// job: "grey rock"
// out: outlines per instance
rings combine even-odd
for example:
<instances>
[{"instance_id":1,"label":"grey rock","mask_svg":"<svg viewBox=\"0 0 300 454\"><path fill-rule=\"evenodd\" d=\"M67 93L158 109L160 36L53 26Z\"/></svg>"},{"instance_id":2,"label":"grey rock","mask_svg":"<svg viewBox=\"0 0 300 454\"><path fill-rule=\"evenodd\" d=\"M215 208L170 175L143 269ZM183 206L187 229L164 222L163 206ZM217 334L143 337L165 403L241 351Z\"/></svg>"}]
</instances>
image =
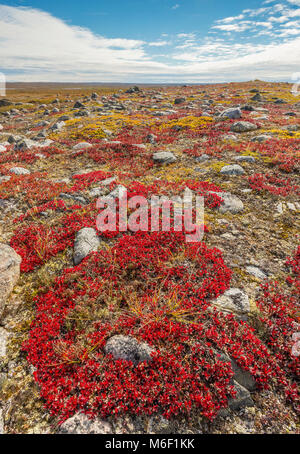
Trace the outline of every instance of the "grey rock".
<instances>
[{"instance_id":1,"label":"grey rock","mask_svg":"<svg viewBox=\"0 0 300 454\"><path fill-rule=\"evenodd\" d=\"M244 205L242 201L236 196L231 194L232 193L222 193L214 192L224 200L219 208L220 213L223 213L230 212L234 214L238 213L243 211L244 207Z\"/></svg>"},{"instance_id":2,"label":"grey rock","mask_svg":"<svg viewBox=\"0 0 300 454\"><path fill-rule=\"evenodd\" d=\"M79 108L83 108L85 107L84 104L83 105L80 101L76 101L73 107L73 108L77 109Z\"/></svg>"},{"instance_id":3,"label":"grey rock","mask_svg":"<svg viewBox=\"0 0 300 454\"><path fill-rule=\"evenodd\" d=\"M21 167L14 167L10 169L9 172L14 174L17 175L26 175L32 173L29 170Z\"/></svg>"},{"instance_id":4,"label":"grey rock","mask_svg":"<svg viewBox=\"0 0 300 454\"><path fill-rule=\"evenodd\" d=\"M104 348L105 354L111 354L116 359L126 360L131 362L136 365L141 362L146 361L151 361L151 353L155 351L146 343L141 343L131 336L117 335L110 338L107 342Z\"/></svg>"},{"instance_id":5,"label":"grey rock","mask_svg":"<svg viewBox=\"0 0 300 454\"><path fill-rule=\"evenodd\" d=\"M73 145L73 150L80 150L87 149L92 147L92 144L85 142L81 142L79 143L74 146Z\"/></svg>"},{"instance_id":6,"label":"grey rock","mask_svg":"<svg viewBox=\"0 0 300 454\"><path fill-rule=\"evenodd\" d=\"M248 390L241 386L238 382L234 381L234 386L236 393L237 393L235 398L234 399L232 398L228 399L228 405L231 410L238 410L245 407L253 407L254 403Z\"/></svg>"},{"instance_id":7,"label":"grey rock","mask_svg":"<svg viewBox=\"0 0 300 454\"><path fill-rule=\"evenodd\" d=\"M149 143L154 144L156 143L157 136L156 136L153 134L149 134L146 139L147 139L147 140Z\"/></svg>"},{"instance_id":8,"label":"grey rock","mask_svg":"<svg viewBox=\"0 0 300 454\"><path fill-rule=\"evenodd\" d=\"M250 310L250 306L249 299L247 294L241 290L237 288L231 288L224 293L216 299L211 302L212 305L220 310L220 311L225 312L233 313L238 315L242 315L247 314Z\"/></svg>"},{"instance_id":9,"label":"grey rock","mask_svg":"<svg viewBox=\"0 0 300 454\"><path fill-rule=\"evenodd\" d=\"M66 420L59 428L58 433L63 434L111 434L113 433L111 424L105 421L98 418L92 420L87 417L89 416L79 413Z\"/></svg>"},{"instance_id":10,"label":"grey rock","mask_svg":"<svg viewBox=\"0 0 300 454\"><path fill-rule=\"evenodd\" d=\"M164 164L168 164L176 162L177 158L175 157L173 153L169 152L159 152L154 154L153 155L153 160L158 163Z\"/></svg>"},{"instance_id":11,"label":"grey rock","mask_svg":"<svg viewBox=\"0 0 300 454\"><path fill-rule=\"evenodd\" d=\"M7 331L4 328L0 327L0 359L6 356L6 348L7 342L9 335Z\"/></svg>"},{"instance_id":12,"label":"grey rock","mask_svg":"<svg viewBox=\"0 0 300 454\"><path fill-rule=\"evenodd\" d=\"M200 162L204 162L210 159L211 157L208 155L204 153L205 154L203 154L200 156L195 158L195 161L199 163Z\"/></svg>"},{"instance_id":13,"label":"grey rock","mask_svg":"<svg viewBox=\"0 0 300 454\"><path fill-rule=\"evenodd\" d=\"M257 142L261 143L265 141L271 140L272 138L272 136L264 134L260 134L262 135L259 135L251 139L252 142Z\"/></svg>"},{"instance_id":14,"label":"grey rock","mask_svg":"<svg viewBox=\"0 0 300 454\"><path fill-rule=\"evenodd\" d=\"M18 141L17 141L14 146L14 151L23 151L28 150L32 148L37 146L37 144L33 141L29 139L23 139Z\"/></svg>"},{"instance_id":15,"label":"grey rock","mask_svg":"<svg viewBox=\"0 0 300 454\"><path fill-rule=\"evenodd\" d=\"M65 124L65 122L63 121L59 121L57 122L49 128L51 129L49 130L55 131L59 131L64 128Z\"/></svg>"},{"instance_id":16,"label":"grey rock","mask_svg":"<svg viewBox=\"0 0 300 454\"><path fill-rule=\"evenodd\" d=\"M0 318L3 313L7 298L8 298L19 278L20 274L20 269L21 257L9 246L0 242Z\"/></svg>"},{"instance_id":17,"label":"grey rock","mask_svg":"<svg viewBox=\"0 0 300 454\"><path fill-rule=\"evenodd\" d=\"M257 129L258 128L257 125L254 124L246 121L239 121L241 122L237 122L232 125L230 130L234 132L240 133L245 132L253 131Z\"/></svg>"},{"instance_id":18,"label":"grey rock","mask_svg":"<svg viewBox=\"0 0 300 454\"><path fill-rule=\"evenodd\" d=\"M240 108L231 108L224 110L220 115L221 118L238 119L242 117L242 113Z\"/></svg>"},{"instance_id":19,"label":"grey rock","mask_svg":"<svg viewBox=\"0 0 300 454\"><path fill-rule=\"evenodd\" d=\"M3 411L4 410L0 409L0 435L4 434L4 424Z\"/></svg>"},{"instance_id":20,"label":"grey rock","mask_svg":"<svg viewBox=\"0 0 300 454\"><path fill-rule=\"evenodd\" d=\"M243 168L239 165L233 164L235 165L228 165L223 167L220 171L221 174L228 175L242 175L245 173Z\"/></svg>"},{"instance_id":21,"label":"grey rock","mask_svg":"<svg viewBox=\"0 0 300 454\"><path fill-rule=\"evenodd\" d=\"M251 163L255 162L255 157L251 156L247 156L246 154L245 156L241 155L243 156L238 156L234 159L238 162L247 162Z\"/></svg>"},{"instance_id":22,"label":"grey rock","mask_svg":"<svg viewBox=\"0 0 300 454\"><path fill-rule=\"evenodd\" d=\"M175 98L174 104L177 105L184 103L186 100L184 97L177 97L179 98Z\"/></svg>"},{"instance_id":23,"label":"grey rock","mask_svg":"<svg viewBox=\"0 0 300 454\"><path fill-rule=\"evenodd\" d=\"M263 101L263 98L261 94L260 93L256 93L251 99L253 101Z\"/></svg>"},{"instance_id":24,"label":"grey rock","mask_svg":"<svg viewBox=\"0 0 300 454\"><path fill-rule=\"evenodd\" d=\"M95 230L92 228L84 228L77 232L74 245L74 264L77 265L86 257L92 252L96 252L100 244L100 241Z\"/></svg>"},{"instance_id":25,"label":"grey rock","mask_svg":"<svg viewBox=\"0 0 300 454\"><path fill-rule=\"evenodd\" d=\"M268 277L266 273L264 272L259 268L251 265L246 267L246 271L250 274L259 279L267 279Z\"/></svg>"}]
</instances>

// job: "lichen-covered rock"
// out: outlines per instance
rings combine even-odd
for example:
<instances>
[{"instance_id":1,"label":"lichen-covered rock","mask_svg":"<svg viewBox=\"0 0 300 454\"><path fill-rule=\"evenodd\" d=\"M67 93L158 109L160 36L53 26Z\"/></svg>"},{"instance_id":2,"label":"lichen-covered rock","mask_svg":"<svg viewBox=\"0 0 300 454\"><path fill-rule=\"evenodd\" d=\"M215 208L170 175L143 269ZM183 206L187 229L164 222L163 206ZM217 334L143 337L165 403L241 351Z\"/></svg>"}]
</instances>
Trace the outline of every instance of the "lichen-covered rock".
<instances>
[{"instance_id":1,"label":"lichen-covered rock","mask_svg":"<svg viewBox=\"0 0 300 454\"><path fill-rule=\"evenodd\" d=\"M146 361L151 361L151 353L155 351L146 343L141 343L131 336L117 335L109 339L106 344L104 348L106 354L111 354L116 359L120 359L124 360L131 361L136 365L141 362Z\"/></svg>"},{"instance_id":2,"label":"lichen-covered rock","mask_svg":"<svg viewBox=\"0 0 300 454\"><path fill-rule=\"evenodd\" d=\"M237 119L241 118L242 114L241 109L239 108L231 108L227 109L220 114L221 119L222 118Z\"/></svg>"},{"instance_id":3,"label":"lichen-covered rock","mask_svg":"<svg viewBox=\"0 0 300 454\"><path fill-rule=\"evenodd\" d=\"M100 244L100 241L96 231L92 228L82 228L77 234L75 239L74 248L74 264L77 265L86 257L92 252L96 252Z\"/></svg>"},{"instance_id":4,"label":"lichen-covered rock","mask_svg":"<svg viewBox=\"0 0 300 454\"><path fill-rule=\"evenodd\" d=\"M167 164L175 162L177 159L172 152L159 152L154 154L153 155L153 159L155 162L163 164Z\"/></svg>"},{"instance_id":5,"label":"lichen-covered rock","mask_svg":"<svg viewBox=\"0 0 300 454\"><path fill-rule=\"evenodd\" d=\"M12 291L19 278L20 274L20 270L21 258L11 247L5 244L0 243L0 316L2 315L5 305L6 301L8 297Z\"/></svg>"},{"instance_id":6,"label":"lichen-covered rock","mask_svg":"<svg viewBox=\"0 0 300 454\"><path fill-rule=\"evenodd\" d=\"M243 168L239 165L235 164L231 165L227 165L222 168L220 172L221 174L228 175L242 175L245 173Z\"/></svg>"},{"instance_id":7,"label":"lichen-covered rock","mask_svg":"<svg viewBox=\"0 0 300 454\"><path fill-rule=\"evenodd\" d=\"M87 417L89 416L79 413L66 420L60 427L57 433L64 434L113 434L111 425L107 422L97 418L92 420Z\"/></svg>"},{"instance_id":8,"label":"lichen-covered rock","mask_svg":"<svg viewBox=\"0 0 300 454\"><path fill-rule=\"evenodd\" d=\"M250 306L249 299L247 294L241 290L237 288L232 288L228 290L223 294L216 299L211 302L211 304L219 309L220 311L225 312L233 313L238 315L242 315L247 314L250 310Z\"/></svg>"},{"instance_id":9,"label":"lichen-covered rock","mask_svg":"<svg viewBox=\"0 0 300 454\"><path fill-rule=\"evenodd\" d=\"M234 159L238 162L245 162L254 163L255 161L255 157L251 156L247 156L246 154L245 156L241 155L243 156L238 156Z\"/></svg>"},{"instance_id":10,"label":"lichen-covered rock","mask_svg":"<svg viewBox=\"0 0 300 454\"><path fill-rule=\"evenodd\" d=\"M74 146L73 145L73 150L82 150L87 149L92 147L92 144L91 144L87 142L81 142L79 143Z\"/></svg>"},{"instance_id":11,"label":"lichen-covered rock","mask_svg":"<svg viewBox=\"0 0 300 454\"><path fill-rule=\"evenodd\" d=\"M244 205L242 201L236 196L229 193L225 193L213 192L214 193L221 197L223 201L218 209L221 214L228 212L235 214L243 211L244 207Z\"/></svg>"},{"instance_id":12,"label":"lichen-covered rock","mask_svg":"<svg viewBox=\"0 0 300 454\"><path fill-rule=\"evenodd\" d=\"M254 406L254 403L248 390L241 386L238 382L234 381L234 387L236 392L236 396L237 397L228 399L228 405L231 410L238 410L245 407L250 407Z\"/></svg>"},{"instance_id":13,"label":"lichen-covered rock","mask_svg":"<svg viewBox=\"0 0 300 454\"><path fill-rule=\"evenodd\" d=\"M4 328L0 327L0 359L6 356L6 347L9 334L8 333Z\"/></svg>"},{"instance_id":14,"label":"lichen-covered rock","mask_svg":"<svg viewBox=\"0 0 300 454\"><path fill-rule=\"evenodd\" d=\"M256 124L245 121L241 121L233 124L230 129L231 131L239 133L253 131L258 129L257 125L254 125Z\"/></svg>"},{"instance_id":15,"label":"lichen-covered rock","mask_svg":"<svg viewBox=\"0 0 300 454\"><path fill-rule=\"evenodd\" d=\"M267 274L259 268L255 266L250 265L246 267L246 271L250 274L259 279L263 280L268 278Z\"/></svg>"},{"instance_id":16,"label":"lichen-covered rock","mask_svg":"<svg viewBox=\"0 0 300 454\"><path fill-rule=\"evenodd\" d=\"M14 167L10 169L9 172L16 175L26 175L30 174L30 171L29 170L22 167Z\"/></svg>"}]
</instances>

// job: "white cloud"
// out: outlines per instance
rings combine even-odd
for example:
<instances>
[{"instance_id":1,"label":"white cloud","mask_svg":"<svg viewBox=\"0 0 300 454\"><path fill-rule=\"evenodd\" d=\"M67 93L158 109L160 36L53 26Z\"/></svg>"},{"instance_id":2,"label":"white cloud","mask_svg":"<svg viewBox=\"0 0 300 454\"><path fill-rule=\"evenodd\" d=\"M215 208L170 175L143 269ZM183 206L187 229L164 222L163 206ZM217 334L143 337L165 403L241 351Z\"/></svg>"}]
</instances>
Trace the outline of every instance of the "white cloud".
<instances>
[{"instance_id":1,"label":"white cloud","mask_svg":"<svg viewBox=\"0 0 300 454\"><path fill-rule=\"evenodd\" d=\"M148 45L150 46L159 47L164 46L169 44L169 41L157 41L153 42L149 42Z\"/></svg>"},{"instance_id":2,"label":"white cloud","mask_svg":"<svg viewBox=\"0 0 300 454\"><path fill-rule=\"evenodd\" d=\"M235 24L226 24L216 25L211 28L216 29L223 31L230 32L232 31L237 32L242 32L250 28L251 28L251 24L250 24L246 22L241 22L243 23Z\"/></svg>"},{"instance_id":3,"label":"white cloud","mask_svg":"<svg viewBox=\"0 0 300 454\"><path fill-rule=\"evenodd\" d=\"M175 5L170 8L174 10L175 10L179 8L181 6L179 4L175 4Z\"/></svg>"},{"instance_id":4,"label":"white cloud","mask_svg":"<svg viewBox=\"0 0 300 454\"><path fill-rule=\"evenodd\" d=\"M115 37L111 39L96 34L85 28L70 25L46 12L35 9L0 5L0 71L10 73L10 80L31 81L131 82L154 81L162 82L173 81L199 82L203 81L248 80L251 73L257 77L271 80L289 79L294 72L299 72L300 52L300 38L295 31L299 29L295 20L291 20L300 9L284 10L285 21L281 22L264 17L261 21L250 20L246 21L241 15L229 20L223 19L213 24L212 28L216 36L212 39L201 37L196 33L179 33L174 37L163 34L155 41L147 43L141 40L127 39ZM276 40L268 45L248 43L244 39L239 42L230 41L232 36L221 37L221 31L228 33L232 31L257 30L255 37L262 33L273 36L273 30L276 25ZM170 44L175 40L172 53L150 56L145 50ZM156 57L165 58L164 62L156 61ZM276 17L272 6L272 17Z\"/></svg>"}]
</instances>

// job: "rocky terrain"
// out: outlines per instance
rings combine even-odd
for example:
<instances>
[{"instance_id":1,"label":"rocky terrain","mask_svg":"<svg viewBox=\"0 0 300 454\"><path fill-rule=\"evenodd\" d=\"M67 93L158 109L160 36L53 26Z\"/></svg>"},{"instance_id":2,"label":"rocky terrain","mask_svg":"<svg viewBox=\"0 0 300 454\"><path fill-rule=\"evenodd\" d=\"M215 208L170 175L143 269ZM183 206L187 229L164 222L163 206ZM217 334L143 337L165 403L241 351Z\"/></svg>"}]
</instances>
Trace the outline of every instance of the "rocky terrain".
<instances>
[{"instance_id":1,"label":"rocky terrain","mask_svg":"<svg viewBox=\"0 0 300 454\"><path fill-rule=\"evenodd\" d=\"M166 87L97 87L74 89L41 88L37 90L12 89L0 104L0 433L299 433L299 372L300 336L299 313L300 277L299 215L300 205L300 95L292 94L290 84L255 81L247 83ZM182 196L185 187L205 198L205 223L203 240L199 243L187 243L182 232L121 231L117 221L115 231L99 231L96 226L98 197L108 195L115 200L126 188L129 196Z\"/></svg>"}]
</instances>

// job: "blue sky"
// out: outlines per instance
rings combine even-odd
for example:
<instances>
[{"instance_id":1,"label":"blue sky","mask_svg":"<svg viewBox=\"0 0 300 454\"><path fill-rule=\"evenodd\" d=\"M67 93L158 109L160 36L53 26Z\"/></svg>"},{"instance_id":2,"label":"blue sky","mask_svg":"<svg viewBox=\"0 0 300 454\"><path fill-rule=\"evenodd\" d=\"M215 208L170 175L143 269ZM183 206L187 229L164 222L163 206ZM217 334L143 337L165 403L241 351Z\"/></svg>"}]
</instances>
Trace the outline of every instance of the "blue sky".
<instances>
[{"instance_id":1,"label":"blue sky","mask_svg":"<svg viewBox=\"0 0 300 454\"><path fill-rule=\"evenodd\" d=\"M12 81L129 82L218 82L258 78L268 80L292 80L300 71L300 0L265 1L261 0L244 1L198 0L89 0L83 8L83 1L69 0L35 1L0 1L0 70Z\"/></svg>"}]
</instances>

